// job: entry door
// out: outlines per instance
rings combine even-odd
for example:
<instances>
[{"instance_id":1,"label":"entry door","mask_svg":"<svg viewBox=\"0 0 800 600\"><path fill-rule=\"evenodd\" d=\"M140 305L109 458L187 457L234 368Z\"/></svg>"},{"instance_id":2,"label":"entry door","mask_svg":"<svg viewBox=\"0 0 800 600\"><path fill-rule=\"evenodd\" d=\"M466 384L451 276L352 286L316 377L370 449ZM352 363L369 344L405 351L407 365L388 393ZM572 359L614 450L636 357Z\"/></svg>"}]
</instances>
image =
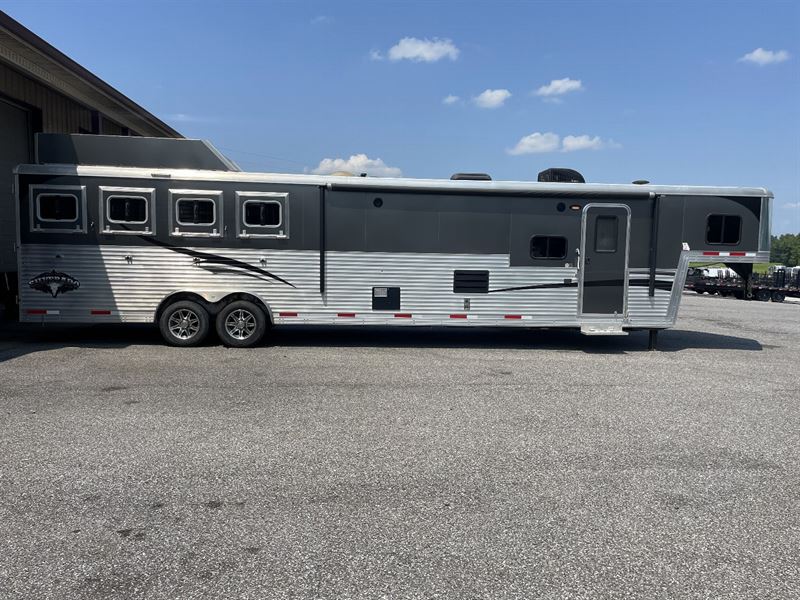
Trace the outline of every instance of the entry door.
<instances>
[{"instance_id":1,"label":"entry door","mask_svg":"<svg viewBox=\"0 0 800 600\"><path fill-rule=\"evenodd\" d=\"M589 204L584 208L581 253L581 313L585 315L598 315L622 318L626 316L627 275L629 236L630 210L628 206L619 204Z\"/></svg>"}]
</instances>

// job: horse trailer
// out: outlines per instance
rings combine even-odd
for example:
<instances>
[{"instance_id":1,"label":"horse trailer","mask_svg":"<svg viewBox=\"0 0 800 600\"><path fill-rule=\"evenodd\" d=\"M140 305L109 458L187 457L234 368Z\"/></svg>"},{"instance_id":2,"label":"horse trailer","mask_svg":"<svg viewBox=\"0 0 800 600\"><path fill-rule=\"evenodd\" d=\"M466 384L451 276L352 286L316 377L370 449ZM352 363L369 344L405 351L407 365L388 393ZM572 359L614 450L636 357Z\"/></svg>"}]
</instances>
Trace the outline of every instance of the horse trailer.
<instances>
[{"instance_id":1,"label":"horse trailer","mask_svg":"<svg viewBox=\"0 0 800 600\"><path fill-rule=\"evenodd\" d=\"M460 174L448 180L245 173L206 143L194 140L38 134L35 164L21 165L15 171L20 321L43 323L158 323L166 342L181 346L197 346L214 326L224 344L239 347L256 345L270 326L299 325L471 326L576 328L588 335L623 335L632 330L658 331L675 324L689 262L721 261L747 274L755 263L769 261L771 192L761 188L584 183L579 173L566 169L548 169L534 182L493 181L483 174Z\"/></svg>"}]
</instances>

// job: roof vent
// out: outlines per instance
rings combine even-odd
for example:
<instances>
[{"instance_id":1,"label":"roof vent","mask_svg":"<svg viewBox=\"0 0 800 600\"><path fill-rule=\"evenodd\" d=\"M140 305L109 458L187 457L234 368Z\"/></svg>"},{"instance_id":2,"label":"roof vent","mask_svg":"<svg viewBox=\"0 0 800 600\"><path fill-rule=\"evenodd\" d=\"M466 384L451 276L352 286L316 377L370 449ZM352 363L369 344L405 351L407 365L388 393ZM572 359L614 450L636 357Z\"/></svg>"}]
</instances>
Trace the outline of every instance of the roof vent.
<instances>
[{"instance_id":1,"label":"roof vent","mask_svg":"<svg viewBox=\"0 0 800 600\"><path fill-rule=\"evenodd\" d=\"M650 183L650 181L642 179L638 179L633 181L632 184L637 185L646 185Z\"/></svg>"},{"instance_id":2,"label":"roof vent","mask_svg":"<svg viewBox=\"0 0 800 600\"><path fill-rule=\"evenodd\" d=\"M458 180L481 181L490 181L492 180L491 176L485 173L455 173L449 178L452 180Z\"/></svg>"},{"instance_id":3,"label":"roof vent","mask_svg":"<svg viewBox=\"0 0 800 600\"><path fill-rule=\"evenodd\" d=\"M578 183L585 183L585 179L579 172L572 169L564 168L549 168L539 173L537 179L540 182Z\"/></svg>"}]
</instances>

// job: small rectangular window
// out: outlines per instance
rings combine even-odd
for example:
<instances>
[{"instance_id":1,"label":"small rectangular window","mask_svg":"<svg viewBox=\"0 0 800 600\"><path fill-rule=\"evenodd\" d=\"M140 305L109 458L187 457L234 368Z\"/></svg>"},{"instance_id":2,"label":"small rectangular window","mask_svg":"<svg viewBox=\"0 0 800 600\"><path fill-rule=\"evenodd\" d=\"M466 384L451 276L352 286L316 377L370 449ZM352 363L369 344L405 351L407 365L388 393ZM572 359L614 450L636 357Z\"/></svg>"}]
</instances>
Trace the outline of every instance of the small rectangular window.
<instances>
[{"instance_id":1,"label":"small rectangular window","mask_svg":"<svg viewBox=\"0 0 800 600\"><path fill-rule=\"evenodd\" d=\"M147 199L142 196L134 196L112 195L107 198L108 206L108 220L113 223L120 223L143 224L147 222Z\"/></svg>"},{"instance_id":2,"label":"small rectangular window","mask_svg":"<svg viewBox=\"0 0 800 600\"><path fill-rule=\"evenodd\" d=\"M273 191L237 191L235 195L237 238L260 238L289 239L290 215L289 194L285 192Z\"/></svg>"},{"instance_id":3,"label":"small rectangular window","mask_svg":"<svg viewBox=\"0 0 800 600\"><path fill-rule=\"evenodd\" d=\"M617 251L618 231L618 218L615 216L599 216L596 218L595 231L595 252L613 253Z\"/></svg>"},{"instance_id":4,"label":"small rectangular window","mask_svg":"<svg viewBox=\"0 0 800 600\"><path fill-rule=\"evenodd\" d=\"M278 227L281 223L281 203L273 201L251 200L246 200L243 204L243 217L244 225L250 227Z\"/></svg>"},{"instance_id":5,"label":"small rectangular window","mask_svg":"<svg viewBox=\"0 0 800 600\"><path fill-rule=\"evenodd\" d=\"M213 225L216 219L215 203L212 199L200 198L180 198L177 202L177 221L179 225Z\"/></svg>"},{"instance_id":6,"label":"small rectangular window","mask_svg":"<svg viewBox=\"0 0 800 600\"><path fill-rule=\"evenodd\" d=\"M104 186L99 186L100 233L108 235L155 235L155 188Z\"/></svg>"},{"instance_id":7,"label":"small rectangular window","mask_svg":"<svg viewBox=\"0 0 800 600\"><path fill-rule=\"evenodd\" d=\"M86 187L74 185L33 184L28 187L28 201L27 206L30 231L38 234L44 233L85 234L87 230L87 218Z\"/></svg>"},{"instance_id":8,"label":"small rectangular window","mask_svg":"<svg viewBox=\"0 0 800 600\"><path fill-rule=\"evenodd\" d=\"M709 215L707 220L706 235L706 243L711 244L734 245L740 243L741 225L741 217L737 215Z\"/></svg>"},{"instance_id":9,"label":"small rectangular window","mask_svg":"<svg viewBox=\"0 0 800 600\"><path fill-rule=\"evenodd\" d=\"M170 189L169 194L169 224L171 236L204 237L222 238L225 234L223 192L219 190L181 189Z\"/></svg>"},{"instance_id":10,"label":"small rectangular window","mask_svg":"<svg viewBox=\"0 0 800 600\"><path fill-rule=\"evenodd\" d=\"M41 221L53 222L72 223L78 220L78 210L79 202L77 196L72 194L46 193L40 193L37 197L37 218Z\"/></svg>"},{"instance_id":11,"label":"small rectangular window","mask_svg":"<svg viewBox=\"0 0 800 600\"><path fill-rule=\"evenodd\" d=\"M566 257L567 249L567 241L565 237L559 236L540 236L536 235L531 240L530 254L532 258L539 259L562 259Z\"/></svg>"}]
</instances>

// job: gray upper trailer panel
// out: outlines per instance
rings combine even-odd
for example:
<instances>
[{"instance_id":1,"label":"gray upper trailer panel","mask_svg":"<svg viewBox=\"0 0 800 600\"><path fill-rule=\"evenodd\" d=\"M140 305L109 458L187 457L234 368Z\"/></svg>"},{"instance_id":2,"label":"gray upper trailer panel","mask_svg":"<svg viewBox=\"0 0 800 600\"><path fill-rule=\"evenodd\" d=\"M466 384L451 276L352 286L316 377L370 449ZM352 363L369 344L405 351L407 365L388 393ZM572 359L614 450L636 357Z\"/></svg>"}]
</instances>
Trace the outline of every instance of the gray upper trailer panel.
<instances>
[{"instance_id":1,"label":"gray upper trailer panel","mask_svg":"<svg viewBox=\"0 0 800 600\"><path fill-rule=\"evenodd\" d=\"M133 136L115 136L105 135L37 133L36 138L36 163L41 164L97 165L120 167L141 167L176 168L221 171L240 171L237 165L216 150L212 144L204 140L177 138L157 138Z\"/></svg>"}]
</instances>

